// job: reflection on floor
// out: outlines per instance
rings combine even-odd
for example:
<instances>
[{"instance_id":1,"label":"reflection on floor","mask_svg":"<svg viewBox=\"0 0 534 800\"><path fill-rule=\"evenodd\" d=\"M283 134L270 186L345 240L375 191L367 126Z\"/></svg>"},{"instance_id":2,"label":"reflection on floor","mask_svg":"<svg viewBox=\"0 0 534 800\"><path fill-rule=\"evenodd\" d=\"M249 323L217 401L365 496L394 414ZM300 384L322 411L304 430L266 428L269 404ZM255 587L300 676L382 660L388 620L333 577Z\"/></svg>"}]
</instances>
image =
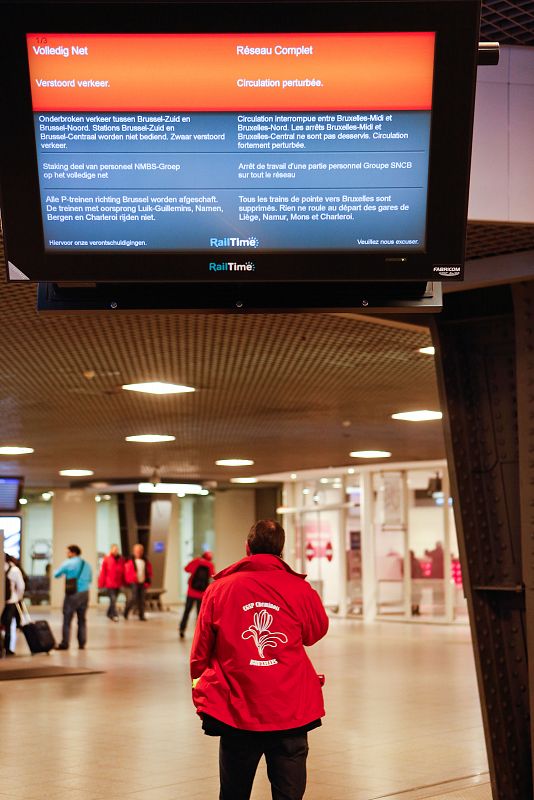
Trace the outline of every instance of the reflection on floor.
<instances>
[{"instance_id":1,"label":"reflection on floor","mask_svg":"<svg viewBox=\"0 0 534 800\"><path fill-rule=\"evenodd\" d=\"M2 716L6 736L2 743L5 770L0 789L0 800L40 800L45 796L61 800L212 800L218 797L217 740L205 737L192 710L187 666L190 637L180 643L176 632L178 617L172 613L151 614L146 624L133 619L114 624L107 621L102 611L90 612L88 648L82 652L73 644L70 651L30 658L23 636L17 642L18 657L0 662L0 667L28 664L65 665L105 670L104 674L3 683ZM315 667L327 676L325 692L328 715L322 728L310 734L309 785L305 800L368 800L386 797L397 800L487 800L491 798L469 632L467 628L383 623L367 626L357 621L334 621L328 637L311 651ZM260 765L252 800L271 798L264 768ZM59 634L59 614L50 618L54 631Z\"/></svg>"}]
</instances>

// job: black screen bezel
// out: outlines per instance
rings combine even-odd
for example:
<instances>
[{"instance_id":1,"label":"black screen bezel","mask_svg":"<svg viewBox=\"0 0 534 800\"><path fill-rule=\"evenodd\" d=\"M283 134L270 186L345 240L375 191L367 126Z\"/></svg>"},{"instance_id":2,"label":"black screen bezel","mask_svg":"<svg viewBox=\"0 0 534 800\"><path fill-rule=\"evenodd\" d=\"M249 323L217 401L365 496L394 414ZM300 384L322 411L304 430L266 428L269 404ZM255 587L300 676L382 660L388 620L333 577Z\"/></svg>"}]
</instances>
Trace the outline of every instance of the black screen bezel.
<instances>
[{"instance_id":1,"label":"black screen bezel","mask_svg":"<svg viewBox=\"0 0 534 800\"><path fill-rule=\"evenodd\" d=\"M239 251L239 258L253 258L257 271L246 274L246 282L298 283L461 279L463 271L480 5L479 0L375 0L371 2L255 2L136 3L25 3L9 4L9 24L2 27L2 102L5 117L0 133L0 184L2 191L2 218L7 259L31 281L196 282L217 283L207 271L207 263L214 260L214 252L115 252L105 251L50 253L44 247L38 174L25 35L34 32L125 32L183 32L230 33L251 32L436 31L436 39L425 252L390 250L379 252L337 250L277 252ZM217 250L216 261L235 260L236 252ZM461 266L453 275L435 273L435 266ZM225 275L224 283L243 282L244 274ZM13 272L8 268L8 279L13 279Z\"/></svg>"}]
</instances>

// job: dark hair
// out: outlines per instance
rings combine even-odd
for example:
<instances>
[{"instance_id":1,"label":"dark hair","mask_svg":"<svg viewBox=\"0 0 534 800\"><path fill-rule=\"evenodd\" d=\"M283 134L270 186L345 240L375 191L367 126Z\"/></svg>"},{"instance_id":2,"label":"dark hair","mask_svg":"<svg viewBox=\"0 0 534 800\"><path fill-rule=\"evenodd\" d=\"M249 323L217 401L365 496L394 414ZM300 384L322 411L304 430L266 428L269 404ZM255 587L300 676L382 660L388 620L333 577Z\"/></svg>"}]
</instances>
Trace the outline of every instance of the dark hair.
<instances>
[{"instance_id":1,"label":"dark hair","mask_svg":"<svg viewBox=\"0 0 534 800\"><path fill-rule=\"evenodd\" d=\"M280 524L273 520L258 520L250 529L247 539L248 546L252 554L268 554L281 555L285 541L285 533Z\"/></svg>"},{"instance_id":2,"label":"dark hair","mask_svg":"<svg viewBox=\"0 0 534 800\"><path fill-rule=\"evenodd\" d=\"M67 550L70 552L74 553L76 556L80 556L82 551L81 550L79 546L74 544L75 545L71 545L67 546Z\"/></svg>"}]
</instances>

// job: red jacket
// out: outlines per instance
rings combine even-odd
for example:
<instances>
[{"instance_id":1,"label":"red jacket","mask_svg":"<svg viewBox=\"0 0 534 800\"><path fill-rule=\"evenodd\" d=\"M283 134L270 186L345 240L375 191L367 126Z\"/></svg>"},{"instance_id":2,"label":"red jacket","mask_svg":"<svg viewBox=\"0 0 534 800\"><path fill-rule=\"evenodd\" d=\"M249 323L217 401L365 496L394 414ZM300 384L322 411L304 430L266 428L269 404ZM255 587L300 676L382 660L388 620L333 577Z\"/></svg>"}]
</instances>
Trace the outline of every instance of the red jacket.
<instances>
[{"instance_id":1,"label":"red jacket","mask_svg":"<svg viewBox=\"0 0 534 800\"><path fill-rule=\"evenodd\" d=\"M98 587L102 589L119 589L124 583L124 571L125 559L121 556L115 557L111 555L107 555L103 559L98 581Z\"/></svg>"},{"instance_id":2,"label":"red jacket","mask_svg":"<svg viewBox=\"0 0 534 800\"><path fill-rule=\"evenodd\" d=\"M304 726L325 714L320 681L304 649L321 639L328 630L328 619L318 595L306 581L277 556L266 554L256 554L245 558L219 573L205 593L196 627L191 654L191 677L199 679L193 691L193 699L198 714L205 713L224 723L239 729L258 731L284 730Z\"/></svg>"},{"instance_id":3,"label":"red jacket","mask_svg":"<svg viewBox=\"0 0 534 800\"><path fill-rule=\"evenodd\" d=\"M186 572L191 573L188 582L187 596L196 599L202 599L206 590L201 591L193 588L191 585L195 572L199 566L206 566L209 570L209 578L213 577L215 574L215 569L214 565L210 560L200 557L194 559L184 568Z\"/></svg>"},{"instance_id":4,"label":"red jacket","mask_svg":"<svg viewBox=\"0 0 534 800\"><path fill-rule=\"evenodd\" d=\"M137 583L137 573L135 563L135 559L131 558L125 562L125 582L130 584L133 583ZM145 580L144 585L146 589L150 586L153 572L151 563L145 558Z\"/></svg>"}]
</instances>

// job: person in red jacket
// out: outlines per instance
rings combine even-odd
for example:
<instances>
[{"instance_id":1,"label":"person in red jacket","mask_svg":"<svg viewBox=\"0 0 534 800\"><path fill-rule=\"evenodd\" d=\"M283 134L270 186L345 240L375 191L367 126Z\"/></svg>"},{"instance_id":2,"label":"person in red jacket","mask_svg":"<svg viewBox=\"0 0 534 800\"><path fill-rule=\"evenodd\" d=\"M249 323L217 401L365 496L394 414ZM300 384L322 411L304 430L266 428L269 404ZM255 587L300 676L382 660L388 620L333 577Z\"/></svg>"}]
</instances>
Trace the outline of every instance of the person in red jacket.
<instances>
[{"instance_id":1,"label":"person in red jacket","mask_svg":"<svg viewBox=\"0 0 534 800\"><path fill-rule=\"evenodd\" d=\"M111 546L109 554L103 558L98 581L98 589L105 589L110 600L107 617L114 622L118 622L119 618L116 605L117 598L120 590L124 582L124 570L125 560L120 554L118 546L115 544Z\"/></svg>"},{"instance_id":2,"label":"person in red jacket","mask_svg":"<svg viewBox=\"0 0 534 800\"><path fill-rule=\"evenodd\" d=\"M132 549L132 557L125 564L125 580L130 586L130 596L126 604L124 612L124 618L127 619L132 608L137 605L139 620L145 621L145 597L146 589L150 586L153 572L151 563L145 558L143 545L139 544L135 544Z\"/></svg>"},{"instance_id":3,"label":"person in red jacket","mask_svg":"<svg viewBox=\"0 0 534 800\"><path fill-rule=\"evenodd\" d=\"M191 611L194 605L196 605L197 618L199 613L203 597L211 579L215 574L215 568L212 560L213 556L211 551L205 551L201 557L196 558L189 562L185 568L186 572L190 573L184 611L179 628L180 639L184 638L188 620Z\"/></svg>"},{"instance_id":4,"label":"person in red jacket","mask_svg":"<svg viewBox=\"0 0 534 800\"><path fill-rule=\"evenodd\" d=\"M220 800L248 800L259 760L265 754L273 800L302 800L306 785L307 732L321 725L324 709L320 677L316 673L304 649L321 639L328 630L328 619L318 595L304 578L292 570L281 558L285 537L282 527L272 520L261 520L251 527L247 540L247 557L218 573L204 595L192 646L190 665L193 682L193 700L207 735L220 735Z\"/></svg>"}]
</instances>

